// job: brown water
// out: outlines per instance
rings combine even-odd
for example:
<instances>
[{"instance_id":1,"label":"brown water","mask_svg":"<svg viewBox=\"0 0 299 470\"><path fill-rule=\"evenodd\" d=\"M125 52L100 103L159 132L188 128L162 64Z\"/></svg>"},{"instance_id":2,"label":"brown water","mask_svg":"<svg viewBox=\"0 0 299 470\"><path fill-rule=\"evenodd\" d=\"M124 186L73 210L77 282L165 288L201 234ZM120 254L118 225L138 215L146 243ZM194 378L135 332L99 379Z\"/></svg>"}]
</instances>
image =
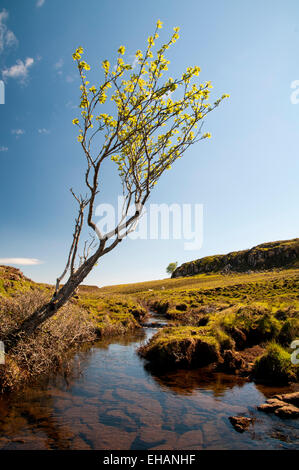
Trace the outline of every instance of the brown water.
<instances>
[{"instance_id":1,"label":"brown water","mask_svg":"<svg viewBox=\"0 0 299 470\"><path fill-rule=\"evenodd\" d=\"M50 383L30 388L20 394L0 398L0 448L5 449L193 449L299 449L299 420L284 421L272 415L267 415L257 411L256 406L274 394L289 391L290 388L272 388L256 385L239 378L206 370L176 371L156 376L136 354L137 347L156 331L152 328L147 328L133 335L115 340L101 341L89 350L75 357L81 362L81 375L68 380L58 377ZM232 415L244 415L256 418L254 425L242 434L236 433L227 418Z\"/></svg>"}]
</instances>

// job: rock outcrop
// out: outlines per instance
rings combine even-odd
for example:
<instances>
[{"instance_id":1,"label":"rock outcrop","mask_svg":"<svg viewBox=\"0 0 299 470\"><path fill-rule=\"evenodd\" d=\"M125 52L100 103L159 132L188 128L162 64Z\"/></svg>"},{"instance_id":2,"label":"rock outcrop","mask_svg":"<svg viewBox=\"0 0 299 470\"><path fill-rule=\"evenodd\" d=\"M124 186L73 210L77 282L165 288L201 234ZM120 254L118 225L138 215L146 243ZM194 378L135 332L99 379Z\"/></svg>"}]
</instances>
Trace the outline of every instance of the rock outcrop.
<instances>
[{"instance_id":1,"label":"rock outcrop","mask_svg":"<svg viewBox=\"0 0 299 470\"><path fill-rule=\"evenodd\" d=\"M265 270L276 268L299 267L299 238L296 239L272 242L262 244L247 250L232 252L225 255L218 255L205 257L197 260L185 263L180 266L173 272L172 277L175 278L179 277L192 276L197 274L213 272L221 272L224 274L232 272L241 272Z\"/></svg>"},{"instance_id":2,"label":"rock outcrop","mask_svg":"<svg viewBox=\"0 0 299 470\"><path fill-rule=\"evenodd\" d=\"M0 275L1 279L9 281L26 281L33 282L28 278L24 276L20 269L13 267L4 265L0 265Z\"/></svg>"}]
</instances>

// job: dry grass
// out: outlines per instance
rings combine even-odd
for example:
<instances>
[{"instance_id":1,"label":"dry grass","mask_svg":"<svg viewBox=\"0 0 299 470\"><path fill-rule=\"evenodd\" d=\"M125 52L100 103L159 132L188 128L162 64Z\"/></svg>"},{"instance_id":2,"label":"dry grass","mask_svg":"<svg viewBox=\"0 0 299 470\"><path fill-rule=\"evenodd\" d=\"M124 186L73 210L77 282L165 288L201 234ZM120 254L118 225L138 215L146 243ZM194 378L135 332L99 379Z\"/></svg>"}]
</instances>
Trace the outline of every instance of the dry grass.
<instances>
[{"instance_id":1,"label":"dry grass","mask_svg":"<svg viewBox=\"0 0 299 470\"><path fill-rule=\"evenodd\" d=\"M73 303L69 303L61 309L58 315L53 317L46 322L36 331L34 335L21 338L16 347L6 357L6 364L0 366L0 391L16 389L43 376L68 368L66 357L68 352L81 344L95 340L97 335L94 323L86 311ZM13 299L1 299L1 324L0 337L4 338L8 331L16 326L47 300L47 294L37 290L32 292L18 293Z\"/></svg>"}]
</instances>

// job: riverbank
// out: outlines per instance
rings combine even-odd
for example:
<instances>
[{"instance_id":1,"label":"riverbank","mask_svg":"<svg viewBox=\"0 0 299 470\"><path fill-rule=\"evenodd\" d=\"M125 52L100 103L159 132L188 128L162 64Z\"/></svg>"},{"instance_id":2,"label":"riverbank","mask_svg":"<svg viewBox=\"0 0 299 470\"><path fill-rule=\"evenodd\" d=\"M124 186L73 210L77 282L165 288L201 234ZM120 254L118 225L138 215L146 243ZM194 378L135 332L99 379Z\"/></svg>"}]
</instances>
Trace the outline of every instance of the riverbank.
<instances>
[{"instance_id":1,"label":"riverbank","mask_svg":"<svg viewBox=\"0 0 299 470\"><path fill-rule=\"evenodd\" d=\"M141 328L141 322L145 317L147 312L138 302L120 295L106 297L98 294L98 288L94 286L82 286L77 293L57 314L47 321L29 337L23 336L14 348L5 356L5 364L0 365L0 393L16 390L38 381L43 377L51 376L60 373L68 374L69 366L69 357L83 345L91 345L100 338L124 335ZM24 276L19 270L9 267L0 267L0 313L1 317L0 326L0 339L5 341L5 336L11 331L15 329L38 308L49 300L53 291L53 287L48 285L35 283Z\"/></svg>"},{"instance_id":2,"label":"riverbank","mask_svg":"<svg viewBox=\"0 0 299 470\"><path fill-rule=\"evenodd\" d=\"M298 270L278 270L264 273L223 275L201 275L194 279L192 287L187 289L188 277L184 285L171 289L151 290L144 294L150 307L170 320L171 326L156 333L147 344L140 348L139 354L151 362L153 366L162 368L187 367L196 367L211 364L218 370L244 376L257 381L267 382L271 384L297 382L299 378L299 367L291 363L291 355L293 351L290 347L292 341L299 338Z\"/></svg>"},{"instance_id":3,"label":"riverbank","mask_svg":"<svg viewBox=\"0 0 299 470\"><path fill-rule=\"evenodd\" d=\"M298 380L298 366L292 365L290 358L291 352L290 345L292 340L299 338L299 308L298 291L299 269L281 269L256 273L204 274L188 278L181 278L109 287L100 289L95 286L82 286L65 308L48 322L28 342L25 337L15 350L8 355L5 367L1 366L1 378L2 390L18 388L44 374L55 373L67 363L68 354L87 342L91 344L99 338L123 335L141 328L147 317L149 309L155 312L168 324L154 335L148 343L141 346L139 353L154 366L161 369L180 367L201 367L211 364L218 370L269 383L285 383ZM2 267L0 271L1 289L0 309L2 318L0 336L4 337L6 333L41 303L51 295L51 286L33 283L14 268Z\"/></svg>"},{"instance_id":4,"label":"riverbank","mask_svg":"<svg viewBox=\"0 0 299 470\"><path fill-rule=\"evenodd\" d=\"M72 366L76 371L66 377L58 373L49 381L41 381L39 385L24 388L18 392L0 396L0 448L4 450L44 449L71 450L87 449L144 450L260 449L299 449L299 420L285 420L258 410L257 407L275 395L289 393L296 390L295 386L271 386L249 382L242 377L213 371L209 367L197 369L177 369L170 371L152 371L135 352L142 344L148 342L157 329L141 328L130 334L101 339L89 348L83 348L73 357ZM228 418L237 415L250 417L255 421L243 434L237 433ZM161 317L150 320L161 324ZM80 374L76 373L78 361L80 365Z\"/></svg>"},{"instance_id":5,"label":"riverbank","mask_svg":"<svg viewBox=\"0 0 299 470\"><path fill-rule=\"evenodd\" d=\"M253 364L263 354L270 337L263 342L252 346L261 331L268 335L275 330L282 339L282 326L289 320L298 318L298 271L282 271L237 275L208 275L193 279L189 289L188 280L173 279L172 289L164 288L170 285L168 280L147 284L101 288L83 286L68 305L68 311L52 319L52 326L45 324L38 340L52 339L43 344L48 355L43 374L37 375L37 368L30 368L32 351L38 351L37 343L27 344L28 364L23 362L14 377L15 388L0 396L0 448L5 449L285 449L299 449L299 419L282 419L279 414L285 405L281 399L276 412L265 413L263 404L274 406L271 400L299 390L298 383L276 383L256 381L235 367L238 354L244 362ZM213 338L217 360L210 363L176 361L169 365L169 358L178 356L167 351L165 363L141 357L135 352L146 349L163 336L167 345L174 339L179 348L187 344L184 336L187 331L191 341L206 341L208 336ZM49 295L48 288L42 286L26 289L23 284L24 291L3 296L8 303L15 302L19 306L10 318L23 311L27 304L20 301L22 297L30 303L40 295ZM247 417L251 424L241 433L236 431L230 417ZM53 338L56 334L56 341L63 337L63 349L53 348ZM87 328L84 333L93 334L91 338L77 335L84 323ZM210 357L202 348L199 357ZM268 326L279 326L278 331ZM192 346L187 357L192 357ZM31 370L31 376L26 371Z\"/></svg>"}]
</instances>

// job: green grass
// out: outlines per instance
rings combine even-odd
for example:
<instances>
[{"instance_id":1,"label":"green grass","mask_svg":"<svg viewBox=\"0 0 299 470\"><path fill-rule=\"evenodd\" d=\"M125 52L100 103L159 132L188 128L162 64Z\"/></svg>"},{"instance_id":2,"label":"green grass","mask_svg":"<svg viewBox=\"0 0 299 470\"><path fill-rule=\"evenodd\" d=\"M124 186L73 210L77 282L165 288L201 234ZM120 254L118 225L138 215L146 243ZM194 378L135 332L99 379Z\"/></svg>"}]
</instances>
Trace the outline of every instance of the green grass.
<instances>
[{"instance_id":1,"label":"green grass","mask_svg":"<svg viewBox=\"0 0 299 470\"><path fill-rule=\"evenodd\" d=\"M187 326L164 328L154 335L148 343L139 349L139 354L143 357L152 361L160 367L187 366L203 366L218 360L220 356L220 345L219 340L213 332L209 328L203 327L200 328Z\"/></svg>"},{"instance_id":2,"label":"green grass","mask_svg":"<svg viewBox=\"0 0 299 470\"><path fill-rule=\"evenodd\" d=\"M253 369L253 374L256 380L263 381L263 382L268 381L272 383L287 383L299 379L299 367L292 364L290 358L290 353L280 345L274 342L273 342L268 345L265 353L259 358L255 362Z\"/></svg>"},{"instance_id":3,"label":"green grass","mask_svg":"<svg viewBox=\"0 0 299 470\"><path fill-rule=\"evenodd\" d=\"M97 286L91 286L81 285L78 291L78 295L71 301L82 307L89 315L95 325L98 335L102 336L122 334L140 327L140 320L146 315L146 311L140 304L138 300L120 295L113 295L107 296L98 294L100 291ZM51 294L54 290L53 286L45 284L37 283L25 277L18 269L8 266L0 266L0 302L2 297L8 299L13 297L18 293L34 292L39 291Z\"/></svg>"},{"instance_id":4,"label":"green grass","mask_svg":"<svg viewBox=\"0 0 299 470\"><path fill-rule=\"evenodd\" d=\"M219 273L203 274L196 276L103 287L99 289L95 286L80 286L78 294L72 301L76 303L88 313L100 336L122 334L139 327L149 308L167 316L172 325L161 330L141 349L141 354L148 359L159 364L197 366L219 359L224 349L239 350L255 344L263 345L269 341L275 341L282 347L287 348L292 340L299 336L299 269L281 269L262 272L224 275ZM21 275L17 269L1 267L0 272L0 285L4 296L11 296L18 290L29 290L38 287L45 290L54 289L46 285L39 285Z\"/></svg>"},{"instance_id":5,"label":"green grass","mask_svg":"<svg viewBox=\"0 0 299 470\"><path fill-rule=\"evenodd\" d=\"M169 365L186 366L201 364L197 352L204 335L205 343L211 341L220 355L226 349L239 350L256 345L264 346L269 341L276 341L288 348L291 341L299 336L299 299L298 295L299 273L298 269L249 274L215 275L201 275L194 278L173 279L167 284L173 288L161 289L163 281L156 281L154 290L150 291L144 289L148 283L108 288L105 292L118 292L131 291L130 295L147 303L149 307L170 319L174 326L158 332L140 351L142 356L161 367ZM206 357L215 360L216 354L210 354L207 344ZM288 379L295 378L294 374L289 373ZM291 355L286 352L289 362Z\"/></svg>"},{"instance_id":6,"label":"green grass","mask_svg":"<svg viewBox=\"0 0 299 470\"><path fill-rule=\"evenodd\" d=\"M79 297L77 301L80 307L82 307L87 311L94 322L101 336L122 333L133 330L140 326L140 321L145 317L147 313L146 311L137 300L120 295L111 295L109 296L99 295L97 290L91 291L81 289L79 292Z\"/></svg>"}]
</instances>

